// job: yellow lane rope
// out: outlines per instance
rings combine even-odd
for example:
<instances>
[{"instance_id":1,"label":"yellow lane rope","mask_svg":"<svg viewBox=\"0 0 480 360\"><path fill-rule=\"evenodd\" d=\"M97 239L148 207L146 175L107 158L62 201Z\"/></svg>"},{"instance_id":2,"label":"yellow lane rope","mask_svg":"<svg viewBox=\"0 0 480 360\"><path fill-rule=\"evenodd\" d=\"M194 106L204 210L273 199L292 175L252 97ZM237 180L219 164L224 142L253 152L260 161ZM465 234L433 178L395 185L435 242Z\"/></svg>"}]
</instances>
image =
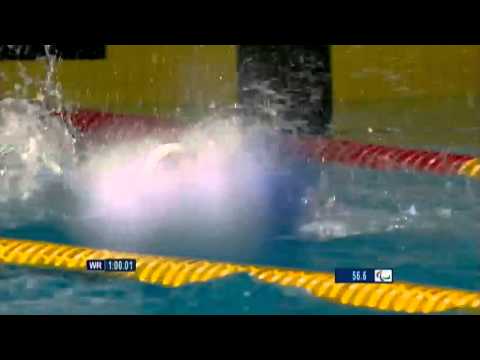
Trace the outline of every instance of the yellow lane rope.
<instances>
[{"instance_id":1,"label":"yellow lane rope","mask_svg":"<svg viewBox=\"0 0 480 360\"><path fill-rule=\"evenodd\" d=\"M459 175L463 175L469 177L475 178L479 180L480 180L480 160L479 158L475 158L466 162L466 163L462 165L458 172Z\"/></svg>"},{"instance_id":2,"label":"yellow lane rope","mask_svg":"<svg viewBox=\"0 0 480 360\"><path fill-rule=\"evenodd\" d=\"M393 284L335 284L334 275L326 273L232 264L206 261L135 254L75 247L50 243L0 238L0 264L82 272L86 272L86 260L129 259L137 259L137 271L132 273L116 274L112 276L134 280L144 283L174 288L197 283L202 283L244 273L259 281L285 287L303 289L315 297L336 303L356 307L360 307L392 312L417 313L439 313L456 309L462 309L476 312L480 310L480 293L397 282Z\"/></svg>"}]
</instances>

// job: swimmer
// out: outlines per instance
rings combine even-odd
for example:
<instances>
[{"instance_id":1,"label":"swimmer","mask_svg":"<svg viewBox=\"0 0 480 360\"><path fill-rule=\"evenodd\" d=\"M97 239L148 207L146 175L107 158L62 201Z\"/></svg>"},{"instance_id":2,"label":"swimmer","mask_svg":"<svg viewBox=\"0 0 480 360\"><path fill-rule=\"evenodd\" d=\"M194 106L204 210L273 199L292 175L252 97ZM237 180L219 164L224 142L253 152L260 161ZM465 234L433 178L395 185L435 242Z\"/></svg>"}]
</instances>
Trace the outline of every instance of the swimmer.
<instances>
[{"instance_id":1,"label":"swimmer","mask_svg":"<svg viewBox=\"0 0 480 360\"><path fill-rule=\"evenodd\" d=\"M163 144L155 148L149 155L147 160L149 168L153 168L157 166L161 162L167 160L174 160L178 159L185 154L185 150L183 146L179 143L172 143L168 144Z\"/></svg>"},{"instance_id":2,"label":"swimmer","mask_svg":"<svg viewBox=\"0 0 480 360\"><path fill-rule=\"evenodd\" d=\"M146 168L148 173L152 174L159 170L168 170L166 171L174 170L179 171L189 169L191 169L196 157L189 152L187 152L184 146L179 143L168 143L156 146L153 150L148 153L146 161Z\"/></svg>"}]
</instances>

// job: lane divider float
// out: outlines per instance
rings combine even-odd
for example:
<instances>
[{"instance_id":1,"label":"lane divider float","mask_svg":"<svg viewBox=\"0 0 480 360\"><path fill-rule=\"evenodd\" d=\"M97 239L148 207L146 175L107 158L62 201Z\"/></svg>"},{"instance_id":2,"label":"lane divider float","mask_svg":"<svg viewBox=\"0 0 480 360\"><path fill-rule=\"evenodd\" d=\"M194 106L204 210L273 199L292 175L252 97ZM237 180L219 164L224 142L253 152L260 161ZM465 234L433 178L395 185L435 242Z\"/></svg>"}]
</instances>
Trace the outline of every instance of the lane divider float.
<instances>
[{"instance_id":1,"label":"lane divider float","mask_svg":"<svg viewBox=\"0 0 480 360\"><path fill-rule=\"evenodd\" d=\"M440 152L392 147L369 144L362 144L346 140L329 139L324 137L317 136L313 137L301 137L290 144L303 155L316 161L334 163L348 166L365 168L382 171L390 171L399 170L416 171L441 175L459 175L480 180L480 159L473 156ZM143 117L84 110L71 113L57 113L57 115L70 122L75 128L84 133L91 133L106 127L127 124L133 128L140 129L147 134L154 127L177 134L181 133L181 127L175 126L175 122L151 117Z\"/></svg>"},{"instance_id":2,"label":"lane divider float","mask_svg":"<svg viewBox=\"0 0 480 360\"><path fill-rule=\"evenodd\" d=\"M480 159L473 157L473 156L421 150L405 149L400 148L376 145L367 145L345 140L335 140L318 137L305 139L299 143L299 149L305 156L323 163L336 163L344 165L382 171L405 170L415 171L440 175L460 175L480 180Z\"/></svg>"},{"instance_id":3,"label":"lane divider float","mask_svg":"<svg viewBox=\"0 0 480 360\"><path fill-rule=\"evenodd\" d=\"M177 288L188 285L208 282L240 274L247 274L258 281L283 287L302 289L314 297L340 305L366 308L389 312L429 314L457 310L462 310L476 312L480 311L480 292L426 286L402 282L391 284L335 284L334 274L279 268L225 263L119 252L31 241L0 238L0 264L87 273L86 264L88 260L133 259L137 260L137 270L131 273L109 274L113 277L133 280L138 282L172 288Z\"/></svg>"}]
</instances>

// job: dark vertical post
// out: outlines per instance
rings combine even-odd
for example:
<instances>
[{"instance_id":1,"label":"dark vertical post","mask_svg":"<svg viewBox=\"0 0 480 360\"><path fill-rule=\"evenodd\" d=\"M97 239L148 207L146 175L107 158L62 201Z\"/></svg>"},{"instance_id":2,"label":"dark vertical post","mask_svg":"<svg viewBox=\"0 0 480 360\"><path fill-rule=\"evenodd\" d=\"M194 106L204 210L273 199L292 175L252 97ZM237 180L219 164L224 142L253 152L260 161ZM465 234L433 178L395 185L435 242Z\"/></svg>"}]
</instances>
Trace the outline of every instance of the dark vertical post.
<instances>
[{"instance_id":1,"label":"dark vertical post","mask_svg":"<svg viewBox=\"0 0 480 360\"><path fill-rule=\"evenodd\" d=\"M264 116L265 104L276 110L275 114L286 120L302 120L308 122L310 132L317 133L322 133L330 123L332 114L332 95L330 53L330 45L239 45L240 100L249 113L253 112L258 116Z\"/></svg>"}]
</instances>

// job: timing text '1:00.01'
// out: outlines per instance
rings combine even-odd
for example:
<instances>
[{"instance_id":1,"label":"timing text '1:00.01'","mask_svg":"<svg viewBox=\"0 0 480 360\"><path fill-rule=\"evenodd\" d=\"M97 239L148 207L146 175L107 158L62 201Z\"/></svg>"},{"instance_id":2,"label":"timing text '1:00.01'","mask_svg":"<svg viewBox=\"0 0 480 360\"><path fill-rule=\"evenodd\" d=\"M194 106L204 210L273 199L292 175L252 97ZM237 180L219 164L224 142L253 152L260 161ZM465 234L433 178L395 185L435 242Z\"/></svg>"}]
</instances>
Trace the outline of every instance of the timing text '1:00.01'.
<instances>
[{"instance_id":1,"label":"timing text '1:00.01'","mask_svg":"<svg viewBox=\"0 0 480 360\"><path fill-rule=\"evenodd\" d=\"M108 259L106 260L88 260L86 266L87 272L112 272L127 273L136 271L136 259Z\"/></svg>"}]
</instances>

